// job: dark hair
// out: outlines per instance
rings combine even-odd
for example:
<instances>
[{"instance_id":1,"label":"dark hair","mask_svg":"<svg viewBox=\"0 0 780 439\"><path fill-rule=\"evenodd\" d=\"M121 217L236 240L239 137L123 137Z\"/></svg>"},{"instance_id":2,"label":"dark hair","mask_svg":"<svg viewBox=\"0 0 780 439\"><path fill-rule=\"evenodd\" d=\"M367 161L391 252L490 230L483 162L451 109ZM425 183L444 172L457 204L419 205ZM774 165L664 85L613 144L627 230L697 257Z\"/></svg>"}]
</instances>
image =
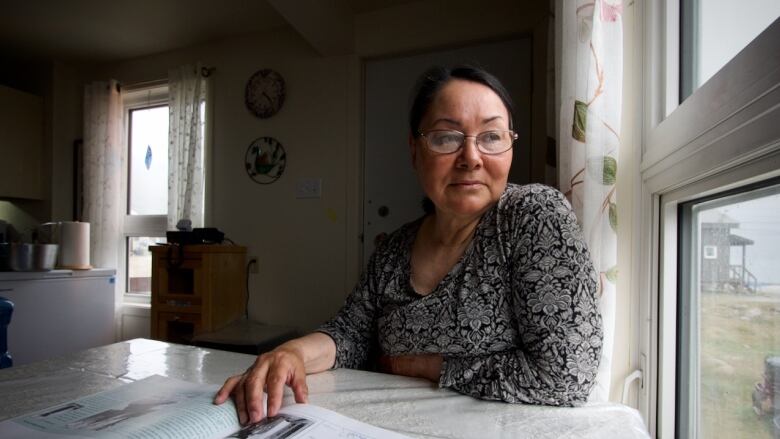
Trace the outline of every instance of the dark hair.
<instances>
[{"instance_id":1,"label":"dark hair","mask_svg":"<svg viewBox=\"0 0 780 439\"><path fill-rule=\"evenodd\" d=\"M508 92L498 79L488 72L481 68L468 65L463 65L450 68L439 66L432 67L419 77L415 87L409 117L409 123L410 133L415 137L419 136L419 125L423 117L441 88L450 81L454 79L460 79L478 83L486 86L495 92L502 101L507 110L509 118L509 128L512 129L512 120L513 104Z\"/></svg>"}]
</instances>

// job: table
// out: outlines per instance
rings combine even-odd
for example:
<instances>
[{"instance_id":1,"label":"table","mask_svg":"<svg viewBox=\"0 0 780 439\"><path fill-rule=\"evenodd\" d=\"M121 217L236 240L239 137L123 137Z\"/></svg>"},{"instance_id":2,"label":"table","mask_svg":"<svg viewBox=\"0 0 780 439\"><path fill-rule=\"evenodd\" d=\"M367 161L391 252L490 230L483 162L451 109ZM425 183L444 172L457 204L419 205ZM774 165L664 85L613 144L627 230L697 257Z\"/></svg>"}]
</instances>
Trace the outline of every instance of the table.
<instances>
[{"instance_id":1,"label":"table","mask_svg":"<svg viewBox=\"0 0 780 439\"><path fill-rule=\"evenodd\" d=\"M354 370L339 369L308 376L307 380L310 393L310 403L330 409L361 421L420 438L649 438L648 433L638 412L628 407L613 403L597 403L578 408L560 408L482 401L445 389L440 389L426 380ZM254 361L254 356L243 354L141 339L137 339L91 349L57 358L0 370L0 393L3 403L0 407L0 421L157 374L198 383L221 384L229 376L244 370ZM293 402L288 388L284 403Z\"/></svg>"}]
</instances>

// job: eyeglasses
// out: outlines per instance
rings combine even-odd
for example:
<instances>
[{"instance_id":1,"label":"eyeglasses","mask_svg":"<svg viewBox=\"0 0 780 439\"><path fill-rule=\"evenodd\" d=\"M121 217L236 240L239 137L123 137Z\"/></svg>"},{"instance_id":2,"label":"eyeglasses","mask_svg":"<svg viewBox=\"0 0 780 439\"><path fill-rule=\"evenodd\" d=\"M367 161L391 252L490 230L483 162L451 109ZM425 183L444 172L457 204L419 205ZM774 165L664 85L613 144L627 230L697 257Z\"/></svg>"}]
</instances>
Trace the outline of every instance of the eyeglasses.
<instances>
[{"instance_id":1,"label":"eyeglasses","mask_svg":"<svg viewBox=\"0 0 780 439\"><path fill-rule=\"evenodd\" d=\"M470 137L475 138L477 148L481 153L492 155L500 154L507 151L512 148L514 141L519 137L516 133L510 130L493 130L480 133L475 136L469 136L461 132L454 130L433 130L425 132L418 133L425 141L426 146L433 152L439 154L450 154L459 151L465 143L466 138Z\"/></svg>"}]
</instances>

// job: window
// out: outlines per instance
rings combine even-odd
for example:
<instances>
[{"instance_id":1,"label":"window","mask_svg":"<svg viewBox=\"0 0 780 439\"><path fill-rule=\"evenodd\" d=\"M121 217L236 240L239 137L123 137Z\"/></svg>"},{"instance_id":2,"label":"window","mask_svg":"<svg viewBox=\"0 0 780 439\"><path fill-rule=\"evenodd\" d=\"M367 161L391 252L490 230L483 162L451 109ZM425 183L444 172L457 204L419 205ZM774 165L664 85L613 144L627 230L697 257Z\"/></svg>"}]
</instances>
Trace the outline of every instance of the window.
<instances>
[{"instance_id":1,"label":"window","mask_svg":"<svg viewBox=\"0 0 780 439\"><path fill-rule=\"evenodd\" d=\"M680 53L681 71L680 101L684 100L709 79L768 26L780 16L780 3L776 0L753 0L745 1L723 0L681 0L681 27L680 31L681 41Z\"/></svg>"},{"instance_id":2,"label":"window","mask_svg":"<svg viewBox=\"0 0 780 439\"><path fill-rule=\"evenodd\" d=\"M714 245L704 245L703 248L703 255L704 259L717 259L717 249L718 247Z\"/></svg>"},{"instance_id":3,"label":"window","mask_svg":"<svg viewBox=\"0 0 780 439\"><path fill-rule=\"evenodd\" d=\"M692 4L675 0L664 0L642 4L643 33L641 37L644 58L635 64L634 73L644 77L635 91L642 94L641 163L637 163L639 216L631 226L639 240L636 246L639 273L633 298L638 302L637 352L633 360L644 372L637 403L654 438L773 437L761 404L754 410L753 392L765 385L764 375L778 351L778 319L776 298L766 291L778 266L778 254L764 255L765 249L779 250L780 244L767 245L767 239L755 236L755 230L778 223L777 218L757 221L746 214L764 202L770 207L758 208L762 213L777 209L776 187L780 184L780 62L780 21L774 8L761 9L761 0L734 3L745 8L759 9L762 15L773 15L768 26L751 19L753 35L744 37L737 48L712 46L722 59L709 78L702 76L689 84L689 96L680 104L684 64L696 61L690 47L680 43L686 30L679 25ZM744 16L732 12L731 28ZM764 260L773 265L769 275L763 272ZM700 11L699 21L710 13Z\"/></svg>"},{"instance_id":4,"label":"window","mask_svg":"<svg viewBox=\"0 0 780 439\"><path fill-rule=\"evenodd\" d=\"M129 167L128 214L135 215L167 215L167 190L159 190L167 187L168 163L168 138L169 114L167 105L129 109L129 124L130 128L128 161Z\"/></svg>"},{"instance_id":5,"label":"window","mask_svg":"<svg viewBox=\"0 0 780 439\"><path fill-rule=\"evenodd\" d=\"M680 204L679 211L680 224L678 270L681 279L678 286L677 397L677 437L773 437L780 432L780 426L775 430L775 418L780 419L776 381L780 376L780 273L777 269L780 265L780 181L775 184L762 183L757 187L743 188ZM708 248L714 251L707 255Z\"/></svg>"},{"instance_id":6,"label":"window","mask_svg":"<svg viewBox=\"0 0 780 439\"><path fill-rule=\"evenodd\" d=\"M168 141L169 110L167 103L167 86L161 86L131 90L124 93L125 118L127 146L127 171L124 188L126 210L123 227L120 262L124 269L120 271L120 285L124 285L125 297L128 301L147 300L151 289L151 254L147 248L151 245L165 242L166 223L167 219Z\"/></svg>"}]
</instances>

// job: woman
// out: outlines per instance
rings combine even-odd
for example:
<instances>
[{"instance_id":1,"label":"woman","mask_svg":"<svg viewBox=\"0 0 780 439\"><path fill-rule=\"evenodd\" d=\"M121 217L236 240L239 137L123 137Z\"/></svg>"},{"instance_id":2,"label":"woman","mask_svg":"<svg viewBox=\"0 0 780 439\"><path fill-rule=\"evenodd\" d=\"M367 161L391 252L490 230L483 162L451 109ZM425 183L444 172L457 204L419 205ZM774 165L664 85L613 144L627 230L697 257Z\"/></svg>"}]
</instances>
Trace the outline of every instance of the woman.
<instances>
[{"instance_id":1,"label":"woman","mask_svg":"<svg viewBox=\"0 0 780 439\"><path fill-rule=\"evenodd\" d=\"M360 281L337 316L314 332L260 356L246 373L229 378L214 399L219 405L232 394L242 423L262 419L262 388L268 392L268 416L278 413L285 384L292 388L296 402L307 401L305 375L337 367L363 368L377 359L381 370L391 373L426 378L439 384L479 398L548 405L575 405L585 401L595 378L601 350L601 322L596 299L596 276L571 209L559 191L540 185L519 186L507 183L516 133L512 132L511 102L504 87L488 73L469 67L431 69L421 78L410 115L409 149L421 186L434 207L432 212L392 233L377 247Z\"/></svg>"}]
</instances>

